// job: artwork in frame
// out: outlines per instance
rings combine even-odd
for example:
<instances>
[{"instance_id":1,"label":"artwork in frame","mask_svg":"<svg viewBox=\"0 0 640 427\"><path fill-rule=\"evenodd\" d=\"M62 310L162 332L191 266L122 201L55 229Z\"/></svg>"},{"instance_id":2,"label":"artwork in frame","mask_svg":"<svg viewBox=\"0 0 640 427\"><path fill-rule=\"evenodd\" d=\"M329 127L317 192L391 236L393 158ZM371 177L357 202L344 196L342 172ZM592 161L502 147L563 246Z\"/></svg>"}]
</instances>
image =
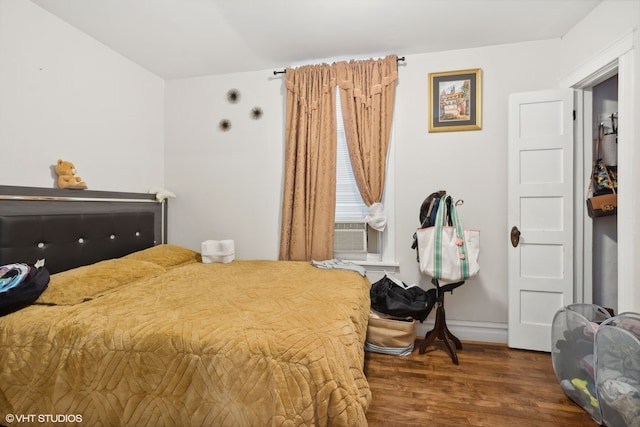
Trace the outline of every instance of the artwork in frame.
<instances>
[{"instance_id":1,"label":"artwork in frame","mask_svg":"<svg viewBox=\"0 0 640 427\"><path fill-rule=\"evenodd\" d=\"M454 71L433 73L429 73L429 101L430 105L429 126L429 132L440 132L474 130L481 130L482 104L482 93L481 89L482 83L482 73L480 68Z\"/></svg>"}]
</instances>

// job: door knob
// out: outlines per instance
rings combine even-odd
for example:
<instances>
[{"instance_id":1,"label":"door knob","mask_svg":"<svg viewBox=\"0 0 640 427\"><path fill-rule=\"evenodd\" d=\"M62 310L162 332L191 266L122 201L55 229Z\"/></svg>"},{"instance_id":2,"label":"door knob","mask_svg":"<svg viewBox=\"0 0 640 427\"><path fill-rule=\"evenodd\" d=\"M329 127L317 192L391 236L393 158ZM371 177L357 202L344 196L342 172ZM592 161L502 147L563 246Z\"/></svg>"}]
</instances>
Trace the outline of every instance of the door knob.
<instances>
[{"instance_id":1,"label":"door knob","mask_svg":"<svg viewBox=\"0 0 640 427\"><path fill-rule=\"evenodd\" d=\"M519 243L521 233L517 227L513 225L510 235L511 243L513 247L517 247Z\"/></svg>"}]
</instances>

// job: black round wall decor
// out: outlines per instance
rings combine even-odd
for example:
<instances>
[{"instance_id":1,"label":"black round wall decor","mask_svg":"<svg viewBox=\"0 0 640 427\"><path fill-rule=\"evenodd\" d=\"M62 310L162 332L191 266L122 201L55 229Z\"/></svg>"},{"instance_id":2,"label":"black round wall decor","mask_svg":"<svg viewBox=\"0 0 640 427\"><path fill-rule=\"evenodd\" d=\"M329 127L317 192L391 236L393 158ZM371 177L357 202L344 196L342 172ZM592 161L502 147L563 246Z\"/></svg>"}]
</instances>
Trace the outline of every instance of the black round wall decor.
<instances>
[{"instance_id":1,"label":"black round wall decor","mask_svg":"<svg viewBox=\"0 0 640 427\"><path fill-rule=\"evenodd\" d=\"M261 118L263 114L263 112L261 108L259 107L254 107L251 111L251 118L255 120L257 120Z\"/></svg>"},{"instance_id":2,"label":"black round wall decor","mask_svg":"<svg viewBox=\"0 0 640 427\"><path fill-rule=\"evenodd\" d=\"M231 127L231 123L229 120L225 119L224 119L220 121L218 126L221 131L229 131Z\"/></svg>"},{"instance_id":3,"label":"black round wall decor","mask_svg":"<svg viewBox=\"0 0 640 427\"><path fill-rule=\"evenodd\" d=\"M228 101L229 102L233 104L238 102L240 98L240 92L236 89L232 89L228 91L226 96Z\"/></svg>"}]
</instances>

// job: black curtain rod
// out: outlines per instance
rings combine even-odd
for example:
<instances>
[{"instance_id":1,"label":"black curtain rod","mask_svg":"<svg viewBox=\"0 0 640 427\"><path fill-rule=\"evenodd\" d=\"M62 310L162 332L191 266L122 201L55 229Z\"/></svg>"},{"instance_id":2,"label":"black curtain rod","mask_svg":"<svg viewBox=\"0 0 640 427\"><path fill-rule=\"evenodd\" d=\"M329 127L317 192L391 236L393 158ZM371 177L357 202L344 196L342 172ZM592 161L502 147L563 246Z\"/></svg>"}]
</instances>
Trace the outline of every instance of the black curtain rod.
<instances>
[{"instance_id":1,"label":"black curtain rod","mask_svg":"<svg viewBox=\"0 0 640 427\"><path fill-rule=\"evenodd\" d=\"M287 73L286 72L285 70L281 71L273 71L274 76L275 75ZM404 55L403 57L398 57L397 60L398 62L406 60L405 59Z\"/></svg>"}]
</instances>

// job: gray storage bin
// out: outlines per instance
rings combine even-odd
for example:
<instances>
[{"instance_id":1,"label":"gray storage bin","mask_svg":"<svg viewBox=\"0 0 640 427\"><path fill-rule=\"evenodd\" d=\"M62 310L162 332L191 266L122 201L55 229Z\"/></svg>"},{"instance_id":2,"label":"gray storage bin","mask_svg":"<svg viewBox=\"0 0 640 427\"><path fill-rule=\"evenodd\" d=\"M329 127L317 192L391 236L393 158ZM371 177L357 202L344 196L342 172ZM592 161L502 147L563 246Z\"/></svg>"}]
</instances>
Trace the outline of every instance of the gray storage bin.
<instances>
[{"instance_id":1,"label":"gray storage bin","mask_svg":"<svg viewBox=\"0 0 640 427\"><path fill-rule=\"evenodd\" d=\"M596 356L596 385L603 424L609 427L640 427L640 314L634 313L623 313L604 321L597 331L595 340Z\"/></svg>"},{"instance_id":2,"label":"gray storage bin","mask_svg":"<svg viewBox=\"0 0 640 427\"><path fill-rule=\"evenodd\" d=\"M611 317L608 311L598 305L588 304L573 304L560 309L554 316L552 327L552 361L554 372L565 394L577 404L587 411L598 424L602 424L602 416L599 404L595 378L596 374L595 337L600 324Z\"/></svg>"}]
</instances>

